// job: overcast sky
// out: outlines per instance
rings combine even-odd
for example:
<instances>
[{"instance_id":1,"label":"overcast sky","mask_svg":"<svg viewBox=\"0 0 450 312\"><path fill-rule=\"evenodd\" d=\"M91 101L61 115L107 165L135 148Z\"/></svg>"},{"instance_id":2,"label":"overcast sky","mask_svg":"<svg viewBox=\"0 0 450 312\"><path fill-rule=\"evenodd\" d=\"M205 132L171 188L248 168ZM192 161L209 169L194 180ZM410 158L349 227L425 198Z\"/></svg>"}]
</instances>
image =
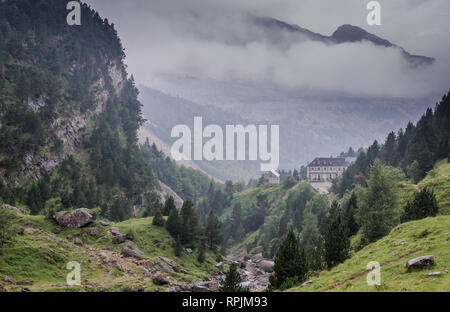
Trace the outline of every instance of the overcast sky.
<instances>
[{"instance_id":1,"label":"overcast sky","mask_svg":"<svg viewBox=\"0 0 450 312\"><path fill-rule=\"evenodd\" d=\"M115 24L126 50L128 69L139 83L158 88L165 74L188 74L202 78L233 79L265 83L269 82L285 88L308 88L333 92L341 92L362 96L423 97L446 92L450 86L450 0L380 0L382 11L382 26L368 26L366 22L368 0L207 0L87 0L90 5ZM259 34L245 22L249 15L274 17L325 35L331 35L341 24L353 24L405 48L410 53L435 57L438 61L428 69L413 70L402 59L398 51L376 47L370 44L347 44L331 47L319 43L303 42L281 50L263 42L248 42L249 38Z\"/></svg>"}]
</instances>

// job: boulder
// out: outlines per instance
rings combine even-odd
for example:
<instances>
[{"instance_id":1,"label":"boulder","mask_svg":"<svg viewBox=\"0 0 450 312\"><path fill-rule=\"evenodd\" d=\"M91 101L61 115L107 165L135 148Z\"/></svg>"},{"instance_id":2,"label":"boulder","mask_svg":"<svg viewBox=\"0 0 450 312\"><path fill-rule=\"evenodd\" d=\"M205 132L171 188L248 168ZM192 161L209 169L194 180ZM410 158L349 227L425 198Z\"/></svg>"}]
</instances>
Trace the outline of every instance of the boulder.
<instances>
[{"instance_id":1,"label":"boulder","mask_svg":"<svg viewBox=\"0 0 450 312\"><path fill-rule=\"evenodd\" d=\"M23 210L19 208L12 206L8 204L2 204L4 205L0 205L0 210L8 210L21 214L25 214L27 213Z\"/></svg>"},{"instance_id":2,"label":"boulder","mask_svg":"<svg viewBox=\"0 0 450 312\"><path fill-rule=\"evenodd\" d=\"M106 220L102 220L101 219L100 224L104 226L109 226L110 224L110 222Z\"/></svg>"},{"instance_id":3,"label":"boulder","mask_svg":"<svg viewBox=\"0 0 450 312\"><path fill-rule=\"evenodd\" d=\"M258 268L262 269L264 271L269 273L273 272L274 265L274 261L268 260L262 260L257 263Z\"/></svg>"},{"instance_id":4,"label":"boulder","mask_svg":"<svg viewBox=\"0 0 450 312\"><path fill-rule=\"evenodd\" d=\"M314 280L309 280L301 284L301 287L304 287L312 283L313 281Z\"/></svg>"},{"instance_id":5,"label":"boulder","mask_svg":"<svg viewBox=\"0 0 450 312\"><path fill-rule=\"evenodd\" d=\"M125 235L119 235L117 236L113 236L112 241L115 244L120 244L126 241L127 240L127 236Z\"/></svg>"},{"instance_id":6,"label":"boulder","mask_svg":"<svg viewBox=\"0 0 450 312\"><path fill-rule=\"evenodd\" d=\"M86 208L80 208L70 212L64 211L58 212L54 214L54 218L58 224L64 227L75 228L80 228L92 222L94 218L92 211Z\"/></svg>"},{"instance_id":7,"label":"boulder","mask_svg":"<svg viewBox=\"0 0 450 312\"><path fill-rule=\"evenodd\" d=\"M74 243L79 246L83 245L82 244L81 240L77 237L78 238L76 238Z\"/></svg>"},{"instance_id":8,"label":"boulder","mask_svg":"<svg viewBox=\"0 0 450 312\"><path fill-rule=\"evenodd\" d=\"M15 283L13 281L9 276L5 275L4 274L3 281L8 283L11 284Z\"/></svg>"},{"instance_id":9,"label":"boulder","mask_svg":"<svg viewBox=\"0 0 450 312\"><path fill-rule=\"evenodd\" d=\"M114 236L117 236L122 235L117 227L112 227L110 231L112 232L110 233Z\"/></svg>"},{"instance_id":10,"label":"boulder","mask_svg":"<svg viewBox=\"0 0 450 312\"><path fill-rule=\"evenodd\" d=\"M139 259L144 256L144 253L142 251L135 249L133 249L126 247L122 250L121 254L125 257L135 258Z\"/></svg>"},{"instance_id":11,"label":"boulder","mask_svg":"<svg viewBox=\"0 0 450 312\"><path fill-rule=\"evenodd\" d=\"M431 272L426 275L428 276L437 276L441 275L441 272L439 271L435 271L437 272Z\"/></svg>"},{"instance_id":12,"label":"boulder","mask_svg":"<svg viewBox=\"0 0 450 312\"><path fill-rule=\"evenodd\" d=\"M152 278L153 283L156 285L164 285L169 284L169 281L164 277L160 274L155 274Z\"/></svg>"},{"instance_id":13,"label":"boulder","mask_svg":"<svg viewBox=\"0 0 450 312\"><path fill-rule=\"evenodd\" d=\"M191 254L193 253L192 249L188 248L185 249L186 253Z\"/></svg>"},{"instance_id":14,"label":"boulder","mask_svg":"<svg viewBox=\"0 0 450 312\"><path fill-rule=\"evenodd\" d=\"M427 256L423 256L409 260L406 264L406 266L408 269L412 267L421 267L426 266L432 264L434 264L434 256L432 255L425 255Z\"/></svg>"},{"instance_id":15,"label":"boulder","mask_svg":"<svg viewBox=\"0 0 450 312\"><path fill-rule=\"evenodd\" d=\"M97 236L101 233L100 232L99 228L95 227L92 228L87 231L91 236Z\"/></svg>"}]
</instances>

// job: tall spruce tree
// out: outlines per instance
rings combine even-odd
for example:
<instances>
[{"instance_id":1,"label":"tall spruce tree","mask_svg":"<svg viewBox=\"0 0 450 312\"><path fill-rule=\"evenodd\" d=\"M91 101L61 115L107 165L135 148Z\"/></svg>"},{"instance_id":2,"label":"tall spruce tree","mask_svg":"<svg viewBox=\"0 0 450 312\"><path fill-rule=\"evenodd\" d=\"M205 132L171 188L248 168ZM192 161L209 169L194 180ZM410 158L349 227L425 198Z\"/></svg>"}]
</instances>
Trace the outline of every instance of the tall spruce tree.
<instances>
[{"instance_id":1,"label":"tall spruce tree","mask_svg":"<svg viewBox=\"0 0 450 312\"><path fill-rule=\"evenodd\" d=\"M325 259L329 269L337 264L344 262L346 258L347 259L350 246L350 241L348 235L348 230L346 227L346 223L343 219L341 215L338 203L334 201L331 206L328 220L328 224L327 229L325 235Z\"/></svg>"},{"instance_id":2,"label":"tall spruce tree","mask_svg":"<svg viewBox=\"0 0 450 312\"><path fill-rule=\"evenodd\" d=\"M274 265L274 274L270 276L270 286L276 289L283 287L283 284L288 281L302 282L306 279L307 271L307 263L304 251L301 249L293 229L291 228L288 233L286 239L281 244L275 256Z\"/></svg>"},{"instance_id":3,"label":"tall spruce tree","mask_svg":"<svg viewBox=\"0 0 450 312\"><path fill-rule=\"evenodd\" d=\"M235 262L231 263L231 264L224 280L220 283L219 288L219 292L246 292L249 290L246 288L241 286L242 279L237 269L237 266Z\"/></svg>"}]
</instances>

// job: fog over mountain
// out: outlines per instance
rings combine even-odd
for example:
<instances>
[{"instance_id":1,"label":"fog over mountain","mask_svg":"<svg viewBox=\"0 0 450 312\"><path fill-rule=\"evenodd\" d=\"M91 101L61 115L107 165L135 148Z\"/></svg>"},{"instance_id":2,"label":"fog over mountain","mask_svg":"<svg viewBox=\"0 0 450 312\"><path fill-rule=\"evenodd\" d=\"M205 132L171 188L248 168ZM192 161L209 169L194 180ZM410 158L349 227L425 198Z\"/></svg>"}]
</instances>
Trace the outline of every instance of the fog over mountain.
<instances>
[{"instance_id":1,"label":"fog over mountain","mask_svg":"<svg viewBox=\"0 0 450 312\"><path fill-rule=\"evenodd\" d=\"M91 5L115 24L126 50L129 69L141 86L143 104L154 110L167 110L171 108L151 103L153 92L143 90L158 90L166 94L168 103L178 96L186 106L189 102L204 106L203 116L208 116L208 105L230 112L247 121L255 123L280 124L280 149L281 167L288 168L306 163L316 156L336 154L351 145L355 148L369 145L373 140L385 137L390 130L405 127L408 121L415 121L427 106L432 106L448 88L447 80L450 75L450 42L448 38L450 3L444 0L427 1L419 0L380 1L382 8L382 26L369 27L366 23L366 2L354 0L346 1L270 1L266 0L236 1L177 0L159 1L129 0L89 0ZM166 122L165 129L181 120L152 118L151 109L146 117L154 126ZM191 124L191 116L186 116L186 124ZM163 100L159 93L158 104Z\"/></svg>"}]
</instances>

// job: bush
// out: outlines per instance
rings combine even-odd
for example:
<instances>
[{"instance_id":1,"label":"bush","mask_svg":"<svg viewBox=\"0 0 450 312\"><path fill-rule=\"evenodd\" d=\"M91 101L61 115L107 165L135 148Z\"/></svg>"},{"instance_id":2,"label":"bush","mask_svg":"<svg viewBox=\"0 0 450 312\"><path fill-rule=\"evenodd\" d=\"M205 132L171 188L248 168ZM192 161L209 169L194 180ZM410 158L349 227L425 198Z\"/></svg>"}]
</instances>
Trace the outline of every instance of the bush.
<instances>
[{"instance_id":1,"label":"bush","mask_svg":"<svg viewBox=\"0 0 450 312\"><path fill-rule=\"evenodd\" d=\"M6 244L13 243L17 234L18 228L16 224L16 221L17 217L15 213L11 211L4 209L0 209L0 248L1 246L0 253Z\"/></svg>"}]
</instances>

